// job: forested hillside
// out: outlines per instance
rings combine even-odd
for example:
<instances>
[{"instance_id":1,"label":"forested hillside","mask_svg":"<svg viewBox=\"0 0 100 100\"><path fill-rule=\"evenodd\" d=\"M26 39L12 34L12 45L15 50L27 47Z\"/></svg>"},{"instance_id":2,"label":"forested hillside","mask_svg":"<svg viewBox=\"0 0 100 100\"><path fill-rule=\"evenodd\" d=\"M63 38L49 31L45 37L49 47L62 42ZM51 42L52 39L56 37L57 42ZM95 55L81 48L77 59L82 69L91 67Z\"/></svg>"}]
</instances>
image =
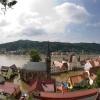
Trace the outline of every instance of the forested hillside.
<instances>
[{"instance_id":1,"label":"forested hillside","mask_svg":"<svg viewBox=\"0 0 100 100\"><path fill-rule=\"evenodd\" d=\"M79 53L83 52L88 53L100 53L100 44L92 43L69 43L55 42L49 42L50 46L50 50L53 51L58 51L67 52L71 52L71 51ZM46 53L47 49L48 42L40 42L36 41L24 40L18 40L20 41L11 42L3 44L0 44L0 51L28 51L32 49L36 49L40 52L42 53Z\"/></svg>"}]
</instances>

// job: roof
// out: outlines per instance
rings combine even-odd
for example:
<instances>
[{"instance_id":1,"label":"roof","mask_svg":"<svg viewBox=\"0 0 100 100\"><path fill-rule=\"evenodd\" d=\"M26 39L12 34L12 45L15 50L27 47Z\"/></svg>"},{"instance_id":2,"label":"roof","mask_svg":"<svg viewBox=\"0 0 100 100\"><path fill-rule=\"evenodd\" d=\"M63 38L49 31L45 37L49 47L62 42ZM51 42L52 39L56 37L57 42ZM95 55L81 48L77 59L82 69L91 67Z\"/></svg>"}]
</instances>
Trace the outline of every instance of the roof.
<instances>
[{"instance_id":1,"label":"roof","mask_svg":"<svg viewBox=\"0 0 100 100\"><path fill-rule=\"evenodd\" d=\"M54 84L55 80L33 80L33 81L28 90L29 93L32 93L34 90L39 91L53 91L54 93Z\"/></svg>"},{"instance_id":2,"label":"roof","mask_svg":"<svg viewBox=\"0 0 100 100\"><path fill-rule=\"evenodd\" d=\"M23 67L22 68L22 69L32 71L46 71L47 70L46 67L46 63L42 62L29 62L26 64L25 63Z\"/></svg>"},{"instance_id":3,"label":"roof","mask_svg":"<svg viewBox=\"0 0 100 100\"><path fill-rule=\"evenodd\" d=\"M66 61L58 62L60 61L55 61L53 62L54 66L52 67L57 67L61 68L66 67L67 69L68 65L68 62Z\"/></svg>"},{"instance_id":4,"label":"roof","mask_svg":"<svg viewBox=\"0 0 100 100\"><path fill-rule=\"evenodd\" d=\"M16 65L14 64L9 67L14 71L18 70L17 69Z\"/></svg>"},{"instance_id":5,"label":"roof","mask_svg":"<svg viewBox=\"0 0 100 100\"><path fill-rule=\"evenodd\" d=\"M90 62L93 67L97 67L100 66L100 61L97 59L93 59L95 60L91 60Z\"/></svg>"},{"instance_id":6,"label":"roof","mask_svg":"<svg viewBox=\"0 0 100 100\"><path fill-rule=\"evenodd\" d=\"M76 76L72 76L71 75L70 80L73 86L78 83L80 83L83 79L83 75L74 75Z\"/></svg>"},{"instance_id":7,"label":"roof","mask_svg":"<svg viewBox=\"0 0 100 100\"><path fill-rule=\"evenodd\" d=\"M0 84L0 90L5 92L6 93L10 94L11 95L15 93L16 92L20 92L20 89L18 85L8 82L5 82L5 84Z\"/></svg>"},{"instance_id":8,"label":"roof","mask_svg":"<svg viewBox=\"0 0 100 100\"><path fill-rule=\"evenodd\" d=\"M1 69L1 71L8 71L9 69L10 68L6 66L2 66Z\"/></svg>"},{"instance_id":9,"label":"roof","mask_svg":"<svg viewBox=\"0 0 100 100\"><path fill-rule=\"evenodd\" d=\"M88 61L88 63L90 63L92 67L99 67L100 66L100 59L99 58L89 59L85 61ZM87 63L87 62L86 63Z\"/></svg>"}]
</instances>

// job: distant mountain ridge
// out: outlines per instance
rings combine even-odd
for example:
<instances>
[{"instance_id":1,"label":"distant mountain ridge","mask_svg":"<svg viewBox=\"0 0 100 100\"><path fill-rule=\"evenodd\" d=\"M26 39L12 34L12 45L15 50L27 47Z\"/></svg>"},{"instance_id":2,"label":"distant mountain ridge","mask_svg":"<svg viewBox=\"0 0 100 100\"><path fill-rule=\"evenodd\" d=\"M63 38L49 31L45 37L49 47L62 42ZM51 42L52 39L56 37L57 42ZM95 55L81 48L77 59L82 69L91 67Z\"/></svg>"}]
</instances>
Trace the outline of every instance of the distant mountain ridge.
<instances>
[{"instance_id":1,"label":"distant mountain ridge","mask_svg":"<svg viewBox=\"0 0 100 100\"><path fill-rule=\"evenodd\" d=\"M55 42L49 42L50 46L50 50L53 51L54 51L70 52L71 51L81 53L81 52L92 53L100 53L100 44L94 43L69 43ZM46 53L47 51L47 43L48 43L47 41L41 42L37 41L25 40L20 40L12 42L1 44L0 45L0 51L6 50L7 51L11 51L26 50L30 50L34 48L35 49L36 49L42 53Z\"/></svg>"}]
</instances>

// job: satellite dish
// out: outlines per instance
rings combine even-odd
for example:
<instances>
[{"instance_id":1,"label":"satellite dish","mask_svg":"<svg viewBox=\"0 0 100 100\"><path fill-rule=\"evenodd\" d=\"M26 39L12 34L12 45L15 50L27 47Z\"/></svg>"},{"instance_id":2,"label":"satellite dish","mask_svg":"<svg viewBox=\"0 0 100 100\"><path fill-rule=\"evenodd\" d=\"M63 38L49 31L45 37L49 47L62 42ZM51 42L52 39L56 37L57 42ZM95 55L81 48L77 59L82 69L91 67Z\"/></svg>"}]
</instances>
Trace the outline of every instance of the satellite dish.
<instances>
[{"instance_id":1,"label":"satellite dish","mask_svg":"<svg viewBox=\"0 0 100 100\"><path fill-rule=\"evenodd\" d=\"M13 6L18 2L15 0L10 1L6 0L0 0L0 3L5 7L0 9L4 12L4 15L7 10L7 8L12 8L12 6Z\"/></svg>"}]
</instances>

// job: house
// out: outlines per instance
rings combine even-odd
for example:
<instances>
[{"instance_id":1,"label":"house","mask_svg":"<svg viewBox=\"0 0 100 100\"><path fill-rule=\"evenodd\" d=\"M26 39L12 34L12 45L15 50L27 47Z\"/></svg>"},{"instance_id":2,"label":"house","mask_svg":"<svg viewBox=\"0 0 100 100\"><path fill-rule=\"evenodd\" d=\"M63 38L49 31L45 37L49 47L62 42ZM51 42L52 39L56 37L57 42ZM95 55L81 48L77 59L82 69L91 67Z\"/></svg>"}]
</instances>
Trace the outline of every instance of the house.
<instances>
[{"instance_id":1,"label":"house","mask_svg":"<svg viewBox=\"0 0 100 100\"><path fill-rule=\"evenodd\" d=\"M79 83L84 79L83 76L84 75L77 75L69 77L69 81L71 82L72 86L74 86Z\"/></svg>"},{"instance_id":2,"label":"house","mask_svg":"<svg viewBox=\"0 0 100 100\"><path fill-rule=\"evenodd\" d=\"M84 66L84 70L87 71L91 70L89 69L93 67L92 63L91 65L92 61L90 64L90 60L87 60Z\"/></svg>"},{"instance_id":3,"label":"house","mask_svg":"<svg viewBox=\"0 0 100 100\"><path fill-rule=\"evenodd\" d=\"M55 61L54 61L51 67L51 73L54 74L52 73L57 73L61 72L68 71L69 65L67 61L61 61L63 62Z\"/></svg>"},{"instance_id":4,"label":"house","mask_svg":"<svg viewBox=\"0 0 100 100\"><path fill-rule=\"evenodd\" d=\"M4 84L0 84L0 92L6 93L12 96L18 96L16 95L20 94L21 90L20 92L20 88L19 85L14 84L9 82L5 82Z\"/></svg>"},{"instance_id":5,"label":"house","mask_svg":"<svg viewBox=\"0 0 100 100\"><path fill-rule=\"evenodd\" d=\"M1 69L1 75L7 79L10 79L12 75L12 69L6 66L2 66Z\"/></svg>"},{"instance_id":6,"label":"house","mask_svg":"<svg viewBox=\"0 0 100 100\"><path fill-rule=\"evenodd\" d=\"M47 77L47 70L46 63L42 62L28 62L28 63L23 65L23 66L20 70L20 78L24 81L29 83L30 82L34 79L46 79Z\"/></svg>"},{"instance_id":7,"label":"house","mask_svg":"<svg viewBox=\"0 0 100 100\"><path fill-rule=\"evenodd\" d=\"M51 74L55 74L61 72L60 68L58 67L51 66Z\"/></svg>"},{"instance_id":8,"label":"house","mask_svg":"<svg viewBox=\"0 0 100 100\"><path fill-rule=\"evenodd\" d=\"M18 70L15 64L11 65L10 67L12 70L14 75L17 75L18 74Z\"/></svg>"},{"instance_id":9,"label":"house","mask_svg":"<svg viewBox=\"0 0 100 100\"><path fill-rule=\"evenodd\" d=\"M9 67L7 66L2 66L1 69L1 75L7 79L9 79L13 76L17 74L18 72L16 65L13 65Z\"/></svg>"},{"instance_id":10,"label":"house","mask_svg":"<svg viewBox=\"0 0 100 100\"><path fill-rule=\"evenodd\" d=\"M75 70L82 69L82 66L80 60L80 55L79 57L77 56L73 53L74 54L71 54L69 59L70 67L69 67L71 70Z\"/></svg>"},{"instance_id":11,"label":"house","mask_svg":"<svg viewBox=\"0 0 100 100\"><path fill-rule=\"evenodd\" d=\"M86 63L84 65L84 70L86 71L90 71L88 72L96 74L97 72L100 68L100 58L93 58L95 59L90 59L86 60Z\"/></svg>"},{"instance_id":12,"label":"house","mask_svg":"<svg viewBox=\"0 0 100 100\"><path fill-rule=\"evenodd\" d=\"M64 60L60 61L53 61L53 63L51 67L51 73L63 72L68 71L79 69L82 69L81 63L77 61L76 56L75 58L75 55L73 59L75 60L70 61L62 59Z\"/></svg>"}]
</instances>

